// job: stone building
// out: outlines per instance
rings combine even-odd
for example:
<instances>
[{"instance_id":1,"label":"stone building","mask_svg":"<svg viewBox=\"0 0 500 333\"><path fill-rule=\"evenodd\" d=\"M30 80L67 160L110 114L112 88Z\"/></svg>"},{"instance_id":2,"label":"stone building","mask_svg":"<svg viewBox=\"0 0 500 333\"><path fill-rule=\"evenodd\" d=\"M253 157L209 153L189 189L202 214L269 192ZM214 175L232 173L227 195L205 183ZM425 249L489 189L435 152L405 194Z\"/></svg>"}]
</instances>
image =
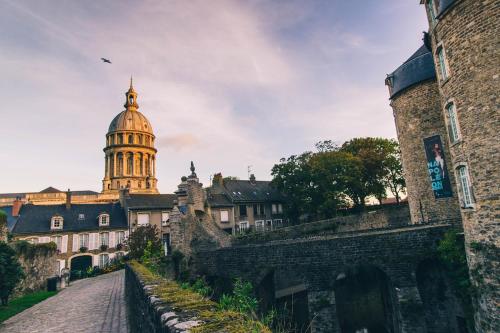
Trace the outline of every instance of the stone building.
<instances>
[{"instance_id":1,"label":"stone building","mask_svg":"<svg viewBox=\"0 0 500 333\"><path fill-rule=\"evenodd\" d=\"M450 177L452 191L458 194L458 208L450 200L447 213L433 204L430 198L426 198L429 211L438 216L460 213L463 225L469 269L473 283L477 290L475 322L477 332L500 332L500 315L498 308L500 301L499 241L498 216L500 193L498 168L500 159L500 143L498 137L500 118L497 98L498 94L500 58L498 45L500 36L499 27L500 6L498 0L420 0L425 7L429 23L429 37L426 41L427 57L433 61L435 70L433 76L428 66L415 66L414 73L421 78L406 86L399 95L393 93L397 83L397 75L385 79L391 90L391 103L394 109L401 145L404 167L408 170L417 170L422 163L430 162L416 155L411 159L415 146L409 128L413 117L407 116L416 110L428 111L428 115L417 120L416 135L426 135L431 121L442 141L444 157L438 164L447 167L449 173L454 176L455 181ZM415 211L420 204L417 200L420 195L425 195L421 179L422 173L416 173L407 176L410 207ZM413 221L418 221L417 214L412 213ZM438 129L437 122L442 128Z\"/></svg>"},{"instance_id":2,"label":"stone building","mask_svg":"<svg viewBox=\"0 0 500 333\"><path fill-rule=\"evenodd\" d=\"M137 94L133 88L131 78L130 87L126 94L125 110L118 114L111 122L106 137L106 145L104 149L105 155L105 176L103 180L103 189L102 193L118 193L119 189L128 188L131 192L144 193L158 193L157 187L156 170L156 150L154 146L155 137L150 123L144 115L138 111Z\"/></svg>"},{"instance_id":3,"label":"stone building","mask_svg":"<svg viewBox=\"0 0 500 333\"><path fill-rule=\"evenodd\" d=\"M262 231L281 227L284 223L283 206L284 202L284 198L276 189L272 187L270 181L257 181L254 175L251 175L249 180L224 179L220 173L214 176L212 186L206 189L207 195L207 204L213 219L220 228L230 233L237 233L251 230Z\"/></svg>"},{"instance_id":4,"label":"stone building","mask_svg":"<svg viewBox=\"0 0 500 333\"><path fill-rule=\"evenodd\" d=\"M65 267L73 271L85 270L89 267L98 266L104 266L117 256L124 255L124 242L129 232L126 217L120 203L88 204L72 204L70 194L65 205L38 205L28 204L20 206L20 214L11 232L15 240L26 240L33 243L43 243L54 242L57 246L57 259L59 263L59 271Z\"/></svg>"},{"instance_id":5,"label":"stone building","mask_svg":"<svg viewBox=\"0 0 500 333\"><path fill-rule=\"evenodd\" d=\"M390 91L390 97L399 141L401 149L401 156L407 189L407 198L409 205L412 223L419 223L448 220L459 220L460 218L455 179L453 176L445 123L441 111L439 95L432 54L429 45L428 35L424 35L424 44L407 60L392 73L387 76L386 81Z\"/></svg>"}]
</instances>

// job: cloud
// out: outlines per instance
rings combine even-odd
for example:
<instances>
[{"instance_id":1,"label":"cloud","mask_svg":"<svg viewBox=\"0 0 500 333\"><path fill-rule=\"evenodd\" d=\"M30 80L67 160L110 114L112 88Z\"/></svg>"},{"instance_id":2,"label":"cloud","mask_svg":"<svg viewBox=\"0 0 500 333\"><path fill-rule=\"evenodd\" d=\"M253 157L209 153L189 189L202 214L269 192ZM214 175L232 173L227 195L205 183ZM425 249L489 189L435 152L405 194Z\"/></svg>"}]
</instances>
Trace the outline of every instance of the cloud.
<instances>
[{"instance_id":1,"label":"cloud","mask_svg":"<svg viewBox=\"0 0 500 333\"><path fill-rule=\"evenodd\" d=\"M190 133L184 133L180 134L161 137L156 140L158 147L165 148L176 151L179 151L191 147L198 145L200 142L198 138L194 135Z\"/></svg>"}]
</instances>

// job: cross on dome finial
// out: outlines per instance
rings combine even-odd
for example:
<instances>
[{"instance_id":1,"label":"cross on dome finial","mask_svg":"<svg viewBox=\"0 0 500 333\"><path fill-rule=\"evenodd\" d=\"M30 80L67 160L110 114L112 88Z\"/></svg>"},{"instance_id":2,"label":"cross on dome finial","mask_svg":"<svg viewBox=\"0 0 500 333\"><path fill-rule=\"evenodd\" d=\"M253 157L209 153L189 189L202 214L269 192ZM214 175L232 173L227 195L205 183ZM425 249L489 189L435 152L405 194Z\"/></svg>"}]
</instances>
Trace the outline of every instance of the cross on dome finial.
<instances>
[{"instance_id":1,"label":"cross on dome finial","mask_svg":"<svg viewBox=\"0 0 500 333\"><path fill-rule=\"evenodd\" d=\"M134 89L133 86L133 79L131 75L130 81L130 85L129 90L125 93L126 95L126 101L125 105L124 105L127 110L135 110L139 108L138 104L137 103L137 94Z\"/></svg>"}]
</instances>

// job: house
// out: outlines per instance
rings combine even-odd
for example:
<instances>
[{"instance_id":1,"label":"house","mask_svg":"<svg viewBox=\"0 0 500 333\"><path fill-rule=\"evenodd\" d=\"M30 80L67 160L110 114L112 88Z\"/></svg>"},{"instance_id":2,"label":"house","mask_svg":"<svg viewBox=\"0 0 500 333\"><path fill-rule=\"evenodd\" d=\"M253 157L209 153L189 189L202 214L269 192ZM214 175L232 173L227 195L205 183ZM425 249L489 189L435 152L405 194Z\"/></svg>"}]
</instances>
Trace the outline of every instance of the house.
<instances>
[{"instance_id":1,"label":"house","mask_svg":"<svg viewBox=\"0 0 500 333\"><path fill-rule=\"evenodd\" d=\"M281 227L284 222L283 205L285 201L280 192L272 186L270 181L257 181L254 175L251 175L249 180L224 179L220 173L214 176L212 186L206 189L207 204L210 209L213 219L219 227L229 233L235 233L244 232L250 230L263 231Z\"/></svg>"},{"instance_id":2,"label":"house","mask_svg":"<svg viewBox=\"0 0 500 333\"><path fill-rule=\"evenodd\" d=\"M104 267L114 258L125 254L124 243L129 234L126 216L120 203L86 204L71 204L71 195L68 195L66 204L60 205L39 205L27 204L20 207L19 216L11 232L15 240L26 240L32 243L44 243L53 242L57 245L59 266L59 271L66 267L72 271L87 269L94 266Z\"/></svg>"},{"instance_id":3,"label":"house","mask_svg":"<svg viewBox=\"0 0 500 333\"><path fill-rule=\"evenodd\" d=\"M170 214L176 203L177 195L173 194L139 194L129 193L129 189L124 189L120 191L120 202L124 209L130 232L132 232L138 227L148 225L153 225L157 227L166 249L170 248L170 226L169 224Z\"/></svg>"}]
</instances>

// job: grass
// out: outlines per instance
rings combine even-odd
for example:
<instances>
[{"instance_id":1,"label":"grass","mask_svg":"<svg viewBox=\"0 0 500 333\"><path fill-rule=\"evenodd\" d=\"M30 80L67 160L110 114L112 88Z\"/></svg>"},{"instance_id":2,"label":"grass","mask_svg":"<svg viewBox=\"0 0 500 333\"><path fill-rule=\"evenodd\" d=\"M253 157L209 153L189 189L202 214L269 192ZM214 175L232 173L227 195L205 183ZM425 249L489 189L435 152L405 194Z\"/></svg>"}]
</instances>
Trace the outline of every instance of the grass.
<instances>
[{"instance_id":1,"label":"grass","mask_svg":"<svg viewBox=\"0 0 500 333\"><path fill-rule=\"evenodd\" d=\"M51 292L45 291L41 291L33 293L14 299L9 302L7 306L0 306L0 323L34 305L54 295L58 292L52 291Z\"/></svg>"},{"instance_id":2,"label":"grass","mask_svg":"<svg viewBox=\"0 0 500 333\"><path fill-rule=\"evenodd\" d=\"M157 295L161 300L170 305L171 309L178 309L182 312L190 312L203 322L200 326L191 329L191 333L225 332L230 333L271 333L271 330L260 322L251 319L239 313L232 311L222 310L218 310L216 303L191 290L183 289L179 284L174 281L166 279L152 272L146 267L136 261L130 261L129 265L142 281L149 285L153 285L153 294Z\"/></svg>"}]
</instances>

